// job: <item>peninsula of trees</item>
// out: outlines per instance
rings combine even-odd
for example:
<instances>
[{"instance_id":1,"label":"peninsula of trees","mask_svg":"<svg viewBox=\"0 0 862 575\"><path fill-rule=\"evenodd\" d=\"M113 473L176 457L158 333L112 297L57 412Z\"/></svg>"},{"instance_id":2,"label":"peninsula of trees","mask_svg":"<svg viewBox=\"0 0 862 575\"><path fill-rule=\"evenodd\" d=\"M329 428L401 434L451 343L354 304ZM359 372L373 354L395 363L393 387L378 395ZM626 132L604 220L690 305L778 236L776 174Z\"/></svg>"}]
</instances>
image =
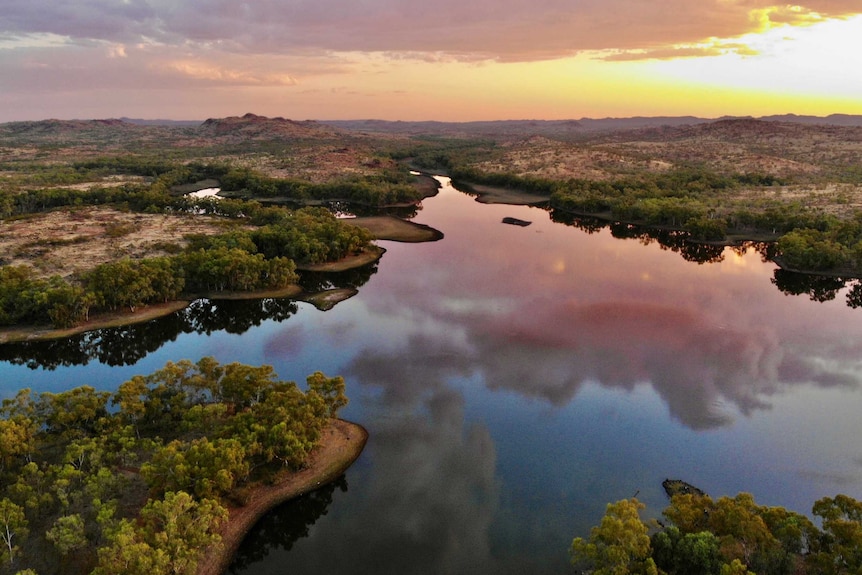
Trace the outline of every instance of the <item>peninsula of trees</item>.
<instances>
[{"instance_id":1,"label":"peninsula of trees","mask_svg":"<svg viewBox=\"0 0 862 575\"><path fill-rule=\"evenodd\" d=\"M137 574L194 574L204 551L218 545L231 508L240 508L254 497L256 486L271 483L285 471L300 471L346 400L344 380L317 372L308 377L304 392L294 382L279 381L270 366L222 365L208 357L194 363L187 360L171 363L151 375L132 377L113 393L82 387L58 393L21 391L12 399L3 400L0 416L0 573Z\"/></svg>"}]
</instances>

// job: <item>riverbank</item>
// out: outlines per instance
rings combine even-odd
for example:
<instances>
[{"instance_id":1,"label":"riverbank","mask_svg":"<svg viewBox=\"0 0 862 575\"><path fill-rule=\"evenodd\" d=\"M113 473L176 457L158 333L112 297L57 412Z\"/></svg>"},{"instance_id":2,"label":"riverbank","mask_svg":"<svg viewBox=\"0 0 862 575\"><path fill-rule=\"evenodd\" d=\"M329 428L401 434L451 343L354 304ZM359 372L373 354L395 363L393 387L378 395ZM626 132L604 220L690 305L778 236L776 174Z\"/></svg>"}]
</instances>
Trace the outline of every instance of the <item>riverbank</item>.
<instances>
[{"instance_id":1,"label":"riverbank","mask_svg":"<svg viewBox=\"0 0 862 575\"><path fill-rule=\"evenodd\" d=\"M316 264L307 264L297 265L297 271L303 271L326 272L338 272L356 268L372 263L380 259L386 250L378 246L371 245L358 254L352 255L335 261Z\"/></svg>"},{"instance_id":2,"label":"riverbank","mask_svg":"<svg viewBox=\"0 0 862 575\"><path fill-rule=\"evenodd\" d=\"M226 571L246 535L259 519L275 506L316 489L335 480L346 471L360 455L367 441L368 432L360 425L342 420L334 420L329 428L325 430L318 446L311 454L304 469L298 472L284 471L272 485L262 485L253 489L247 503L241 507L230 507L228 520L221 531L222 544L209 548L198 564L197 575L220 575Z\"/></svg>"},{"instance_id":3,"label":"riverbank","mask_svg":"<svg viewBox=\"0 0 862 575\"><path fill-rule=\"evenodd\" d=\"M370 231L378 240L388 240L406 243L417 243L437 241L443 238L443 233L429 226L408 221L394 216L386 215L382 216L375 216L357 217L346 221Z\"/></svg>"},{"instance_id":4,"label":"riverbank","mask_svg":"<svg viewBox=\"0 0 862 575\"><path fill-rule=\"evenodd\" d=\"M148 321L174 313L185 308L190 304L192 300L178 300L161 304L155 304L139 308L135 312L121 311L94 314L85 322L70 328L57 329L49 326L17 326L0 329L0 344L22 341L29 341L59 339L99 329L125 326Z\"/></svg>"},{"instance_id":5,"label":"riverbank","mask_svg":"<svg viewBox=\"0 0 862 575\"><path fill-rule=\"evenodd\" d=\"M164 303L144 306L133 311L122 310L94 314L85 322L69 328L56 329L49 326L19 326L0 328L0 344L24 341L33 341L59 339L95 330L137 324L166 316L186 308L193 300L202 297L214 300L230 300L276 298L292 298L306 302L304 295L308 295L307 301L317 306L321 297L319 293L305 294L299 285L290 285L284 288L276 290L261 290L246 292L215 292L190 295L183 299ZM376 246L371 246L359 254L346 257L338 261L315 265L302 266L298 268L303 270L329 272L343 271L363 266L378 260L386 250ZM331 306L337 303L337 298L329 294L327 305Z\"/></svg>"},{"instance_id":6,"label":"riverbank","mask_svg":"<svg viewBox=\"0 0 862 575\"><path fill-rule=\"evenodd\" d=\"M0 344L27 341L35 341L59 339L101 329L120 327L142 323L163 317L185 309L196 299L203 298L214 300L233 300L294 297L299 300L303 290L297 285L292 285L276 290L262 290L246 292L218 292L194 295L185 299L149 305L138 308L133 312L127 310L93 313L87 321L69 328L53 328L49 326L19 326L0 328Z\"/></svg>"},{"instance_id":7,"label":"riverbank","mask_svg":"<svg viewBox=\"0 0 862 575\"><path fill-rule=\"evenodd\" d=\"M490 204L515 205L541 205L546 204L551 200L550 195L533 193L512 188L507 188L471 183L462 182L453 182L453 186L462 191L471 195L476 196L477 203Z\"/></svg>"}]
</instances>

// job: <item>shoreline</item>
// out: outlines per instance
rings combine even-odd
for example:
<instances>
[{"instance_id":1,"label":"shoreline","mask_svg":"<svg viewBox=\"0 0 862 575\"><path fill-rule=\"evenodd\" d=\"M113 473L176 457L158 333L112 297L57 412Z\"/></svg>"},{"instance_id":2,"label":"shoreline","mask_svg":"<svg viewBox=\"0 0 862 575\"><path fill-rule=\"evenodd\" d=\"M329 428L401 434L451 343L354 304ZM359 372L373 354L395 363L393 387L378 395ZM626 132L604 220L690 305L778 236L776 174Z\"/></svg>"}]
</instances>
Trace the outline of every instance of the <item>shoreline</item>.
<instances>
[{"instance_id":1,"label":"shoreline","mask_svg":"<svg viewBox=\"0 0 862 575\"><path fill-rule=\"evenodd\" d=\"M379 216L363 216L344 220L354 225L368 230L379 240L386 240L404 243L421 243L438 241L444 238L443 233L427 225L417 223L390 215L381 215Z\"/></svg>"},{"instance_id":2,"label":"shoreline","mask_svg":"<svg viewBox=\"0 0 862 575\"><path fill-rule=\"evenodd\" d=\"M377 261L381 258L386 251L384 248L375 245L371 245L358 254L348 256L339 260L317 264L297 264L296 270L301 271L326 272L339 272L361 267Z\"/></svg>"},{"instance_id":3,"label":"shoreline","mask_svg":"<svg viewBox=\"0 0 862 575\"><path fill-rule=\"evenodd\" d=\"M204 298L212 300L234 300L290 297L302 301L304 295L311 296L312 301L317 294L305 294L299 285L292 284L284 288L273 290L259 290L247 292L215 292L195 294L189 294L183 299L140 307L135 312L123 311L105 312L93 314L86 322L69 328L55 328L48 326L15 326L0 328L0 344L60 339L100 329L127 326L160 318L185 309L196 299ZM378 246L372 246L359 254L347 257L337 261L311 266L297 266L298 270L329 272L344 271L360 267L379 260L386 250Z\"/></svg>"},{"instance_id":4,"label":"shoreline","mask_svg":"<svg viewBox=\"0 0 862 575\"><path fill-rule=\"evenodd\" d=\"M367 442L368 432L360 425L336 418L323 433L318 446L311 454L305 468L297 472L284 471L272 485L262 485L254 488L247 504L241 507L230 507L228 520L220 531L221 543L206 549L198 564L196 575L221 575L228 569L243 540L255 523L275 506L314 490L335 480L347 470L361 454Z\"/></svg>"}]
</instances>

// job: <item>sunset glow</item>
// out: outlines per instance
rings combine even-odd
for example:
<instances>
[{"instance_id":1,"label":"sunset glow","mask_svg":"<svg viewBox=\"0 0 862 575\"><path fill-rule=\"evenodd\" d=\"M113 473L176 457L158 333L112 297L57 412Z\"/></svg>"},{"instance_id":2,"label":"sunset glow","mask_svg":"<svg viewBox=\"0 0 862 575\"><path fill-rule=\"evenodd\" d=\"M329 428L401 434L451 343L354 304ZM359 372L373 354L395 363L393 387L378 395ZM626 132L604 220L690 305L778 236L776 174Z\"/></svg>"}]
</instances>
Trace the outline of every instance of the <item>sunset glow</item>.
<instances>
[{"instance_id":1,"label":"sunset glow","mask_svg":"<svg viewBox=\"0 0 862 575\"><path fill-rule=\"evenodd\" d=\"M858 54L862 53L862 8L856 0L811 0L804 5L774 5L763 1L716 0L692 3L681 0L645 1L637 4L592 0L573 6L562 0L550 0L539 6L525 0L510 1L505 15L489 0L439 2L434 9L415 0L381 1L363 10L339 0L264 3L214 9L210 0L108 2L87 0L72 7L41 0L4 10L0 20L0 121L49 118L130 117L200 119L253 112L302 119L369 118L415 120L549 119L645 115L681 115L862 114L862 74L858 73Z\"/></svg>"}]
</instances>

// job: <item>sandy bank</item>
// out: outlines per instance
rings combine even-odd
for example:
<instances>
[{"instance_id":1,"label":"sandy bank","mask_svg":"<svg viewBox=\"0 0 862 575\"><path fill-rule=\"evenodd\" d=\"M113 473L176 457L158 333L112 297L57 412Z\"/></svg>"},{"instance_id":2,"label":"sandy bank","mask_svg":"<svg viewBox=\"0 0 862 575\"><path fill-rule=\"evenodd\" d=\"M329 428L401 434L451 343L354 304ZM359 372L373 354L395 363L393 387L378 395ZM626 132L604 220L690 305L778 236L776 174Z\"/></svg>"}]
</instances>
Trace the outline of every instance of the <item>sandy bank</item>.
<instances>
[{"instance_id":1,"label":"sandy bank","mask_svg":"<svg viewBox=\"0 0 862 575\"><path fill-rule=\"evenodd\" d=\"M144 322L176 312L189 306L190 300L179 300L161 304L154 304L137 309L134 313L126 311L120 311L108 313L93 314L89 320L74 327L62 329L55 329L48 326L17 326L0 329L0 344L20 341L58 339L94 330L135 324Z\"/></svg>"},{"instance_id":2,"label":"sandy bank","mask_svg":"<svg viewBox=\"0 0 862 575\"><path fill-rule=\"evenodd\" d=\"M124 310L92 314L88 321L70 328L56 329L49 326L19 326L0 328L0 344L21 341L32 341L58 339L100 329L119 327L145 322L172 314L185 308L195 299L203 297L213 300L233 300L295 297L303 292L298 285L291 285L277 290L264 290L245 292L216 292L192 296L188 299L179 300L158 304L153 304L137 308L135 312Z\"/></svg>"},{"instance_id":3,"label":"sandy bank","mask_svg":"<svg viewBox=\"0 0 862 575\"><path fill-rule=\"evenodd\" d=\"M199 563L196 575L219 575L227 570L243 539L256 522L272 508L286 501L316 489L338 478L360 455L367 441L368 432L359 425L341 420L335 420L324 432L319 445L312 453L305 468L298 472L283 472L273 485L260 486L254 489L246 506L229 509L229 519L222 531L222 544L216 548L210 548Z\"/></svg>"},{"instance_id":4,"label":"sandy bank","mask_svg":"<svg viewBox=\"0 0 862 575\"><path fill-rule=\"evenodd\" d=\"M365 249L359 254L349 256L333 262L329 262L318 264L297 264L297 270L304 271L327 272L335 272L344 271L363 266L376 261L380 259L386 250L377 246L372 245Z\"/></svg>"},{"instance_id":5,"label":"sandy bank","mask_svg":"<svg viewBox=\"0 0 862 575\"><path fill-rule=\"evenodd\" d=\"M394 216L379 216L359 217L348 220L350 223L368 230L378 239L410 243L436 241L443 238L443 233L429 226L404 220Z\"/></svg>"},{"instance_id":6,"label":"sandy bank","mask_svg":"<svg viewBox=\"0 0 862 575\"><path fill-rule=\"evenodd\" d=\"M490 186L479 184L468 184L461 182L452 182L456 188L469 194L477 196L476 201L480 203L489 204L522 205L536 205L546 203L550 201L550 195L545 195L534 193L530 193L515 189Z\"/></svg>"}]
</instances>

